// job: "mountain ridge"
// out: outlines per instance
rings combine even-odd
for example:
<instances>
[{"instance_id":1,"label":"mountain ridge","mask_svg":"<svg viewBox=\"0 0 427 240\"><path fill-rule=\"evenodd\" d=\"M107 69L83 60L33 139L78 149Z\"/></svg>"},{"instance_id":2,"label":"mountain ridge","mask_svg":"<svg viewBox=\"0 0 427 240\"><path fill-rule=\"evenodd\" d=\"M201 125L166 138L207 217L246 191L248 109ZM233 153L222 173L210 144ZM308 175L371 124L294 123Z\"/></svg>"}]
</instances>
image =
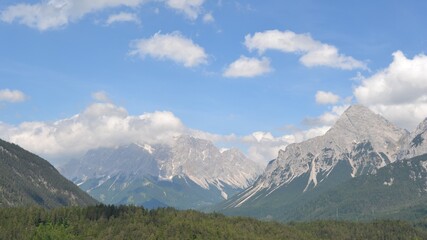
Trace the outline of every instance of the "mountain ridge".
<instances>
[{"instance_id":1,"label":"mountain ridge","mask_svg":"<svg viewBox=\"0 0 427 240\"><path fill-rule=\"evenodd\" d=\"M288 145L285 150L280 150L276 159L270 161L262 175L246 190L217 205L212 209L231 215L245 215L265 219L273 219L282 221L322 219L335 219L335 203L347 211L345 220L391 216L399 217L404 216L405 209L418 209L425 205L419 205L427 194L423 194L427 189L423 184L427 179L427 166L425 162L427 151L427 119L420 123L414 131L409 132L394 125L386 119L361 105L356 105L348 108L325 134L302 142ZM365 213L361 216L362 210L356 206L365 206L377 209L377 213ZM388 201L378 201L378 205L369 205L370 199L380 195ZM358 199L358 203L345 196L353 196ZM407 190L415 189L412 195ZM369 185L369 191L364 189ZM411 202L404 202L408 198ZM407 198L402 200L403 195Z\"/></svg>"},{"instance_id":2,"label":"mountain ridge","mask_svg":"<svg viewBox=\"0 0 427 240\"><path fill-rule=\"evenodd\" d=\"M264 172L250 188L233 203L229 203L229 207L238 207L242 205L251 198L258 197L257 193L263 190L266 197L279 188L285 187L295 179L305 175L307 178L305 186L300 191L305 192L316 187L324 181L332 172L339 162L345 161L351 169L350 177L354 177L366 173L373 173L378 169L394 161L399 151L399 141L409 134L404 130L400 129L381 116L360 105L355 105L348 108L331 128L323 136L319 136L302 142L288 145L285 150L280 150L277 158L269 163Z\"/></svg>"},{"instance_id":3,"label":"mountain ridge","mask_svg":"<svg viewBox=\"0 0 427 240\"><path fill-rule=\"evenodd\" d=\"M34 154L27 151L17 145L4 141L0 139L0 206L7 207L11 207L32 205L36 205L47 208L76 205L82 206L93 205L98 202L92 198L64 177L47 161Z\"/></svg>"},{"instance_id":4,"label":"mountain ridge","mask_svg":"<svg viewBox=\"0 0 427 240\"><path fill-rule=\"evenodd\" d=\"M250 160L237 149L230 149L222 152L209 141L185 135L176 139L175 143L171 145L162 145L132 144L110 148L101 148L88 151L83 158L71 161L60 170L70 179L86 191L99 200L109 204L141 204L151 200L179 208L197 208L215 203L227 198L250 185L262 170L258 165ZM193 192L194 198L190 198L186 195L191 196ZM181 189L182 193L176 190Z\"/></svg>"}]
</instances>

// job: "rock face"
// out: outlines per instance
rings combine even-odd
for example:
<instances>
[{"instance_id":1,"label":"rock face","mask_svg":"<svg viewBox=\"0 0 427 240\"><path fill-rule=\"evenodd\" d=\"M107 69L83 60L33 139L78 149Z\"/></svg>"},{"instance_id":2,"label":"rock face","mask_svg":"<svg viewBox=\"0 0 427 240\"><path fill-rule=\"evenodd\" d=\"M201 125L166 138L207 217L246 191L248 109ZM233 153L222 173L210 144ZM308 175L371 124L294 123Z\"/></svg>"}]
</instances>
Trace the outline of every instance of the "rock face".
<instances>
[{"instance_id":1,"label":"rock face","mask_svg":"<svg viewBox=\"0 0 427 240\"><path fill-rule=\"evenodd\" d=\"M83 158L71 161L60 169L65 175L90 194L102 202L116 204L145 204L149 202L157 202L162 204L179 208L198 208L219 202L249 186L256 178L262 170L259 165L246 158L240 151L233 149L221 152L209 141L181 135L172 145L162 145L132 144L115 148L102 148L89 151Z\"/></svg>"},{"instance_id":2,"label":"rock face","mask_svg":"<svg viewBox=\"0 0 427 240\"><path fill-rule=\"evenodd\" d=\"M223 183L236 188L246 188L256 178L260 171L260 167L250 160L237 149L233 149L227 150L221 153L212 143L206 140L198 139L188 136L179 137L171 150L171 159L162 160L161 178L169 178L182 175L187 176L193 181L202 187L207 188L209 184L216 184Z\"/></svg>"},{"instance_id":3,"label":"rock face","mask_svg":"<svg viewBox=\"0 0 427 240\"><path fill-rule=\"evenodd\" d=\"M382 218L391 219L398 219L414 221L425 218L427 206L427 153L413 158L393 162L382 168L378 169L375 174L369 174L361 175L343 182L336 186L325 191L320 192L315 190L305 193L290 204L284 204L278 209L274 209L274 211L257 209L259 215L255 216L262 218L270 217L279 221L309 221L321 219L346 220L352 221L359 220L370 220Z\"/></svg>"},{"instance_id":4,"label":"rock face","mask_svg":"<svg viewBox=\"0 0 427 240\"><path fill-rule=\"evenodd\" d=\"M298 187L293 187L294 195L300 194L323 185L334 174L334 184L364 174L371 174L395 160L400 150L401 141L409 134L405 131L397 127L379 115L372 112L367 108L359 105L355 105L348 108L334 125L325 135L310 139L304 142L290 145L284 150L279 151L277 158L269 163L265 171L256 182L236 199L230 201L227 207L238 207L254 203L254 199L267 197L279 189L286 188L298 179Z\"/></svg>"},{"instance_id":5,"label":"rock face","mask_svg":"<svg viewBox=\"0 0 427 240\"><path fill-rule=\"evenodd\" d=\"M80 206L93 205L98 203L92 198L87 194L61 175L56 169L45 160L23 149L16 145L0 140L0 207L11 207L32 205L36 205L47 208L76 205Z\"/></svg>"},{"instance_id":6,"label":"rock face","mask_svg":"<svg viewBox=\"0 0 427 240\"><path fill-rule=\"evenodd\" d=\"M409 135L404 140L401 152L399 154L398 159L405 159L410 158L421 155L427 153L427 118L422 122L421 122L415 130Z\"/></svg>"}]
</instances>

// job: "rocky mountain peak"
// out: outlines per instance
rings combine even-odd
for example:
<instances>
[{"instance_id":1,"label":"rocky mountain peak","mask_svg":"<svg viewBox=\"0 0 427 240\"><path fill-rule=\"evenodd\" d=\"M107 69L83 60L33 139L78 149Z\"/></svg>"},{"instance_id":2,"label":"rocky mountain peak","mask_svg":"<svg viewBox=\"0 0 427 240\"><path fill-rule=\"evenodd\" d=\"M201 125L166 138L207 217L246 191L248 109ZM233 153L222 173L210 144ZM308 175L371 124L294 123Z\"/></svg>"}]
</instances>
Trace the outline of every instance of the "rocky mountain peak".
<instances>
[{"instance_id":1,"label":"rocky mountain peak","mask_svg":"<svg viewBox=\"0 0 427 240\"><path fill-rule=\"evenodd\" d=\"M277 158L269 163L265 171L252 187L247 190L233 206L239 206L257 193L261 191L268 195L280 188L286 187L296 181L305 185L297 191L305 192L327 181L328 177L339 174L341 181L364 174L374 173L379 169L394 161L400 148L400 140L407 135L406 131L394 125L381 116L361 105L355 105L348 108L325 135L313 138L303 142L288 145L285 150L279 151ZM342 173L344 167L346 173Z\"/></svg>"},{"instance_id":2,"label":"rocky mountain peak","mask_svg":"<svg viewBox=\"0 0 427 240\"><path fill-rule=\"evenodd\" d=\"M197 138L187 135L177 137L171 145L162 144L150 145L142 143L136 143L110 148L102 148L90 151L80 159L73 160L62 168L62 172L70 179L81 185L89 186L94 180L99 184L88 187L90 192L97 191L110 181L123 183L116 190L112 183L107 187L108 191L123 191L118 189L129 189L132 183L148 178L152 181L158 181L160 185L171 186L178 183L178 179L187 181L187 187L197 185L201 190L214 192L225 199L236 190L248 187L262 171L259 165L250 160L241 152L237 149L231 149L221 152L211 141Z\"/></svg>"},{"instance_id":3,"label":"rocky mountain peak","mask_svg":"<svg viewBox=\"0 0 427 240\"><path fill-rule=\"evenodd\" d=\"M237 149L228 150L221 153L219 149L210 141L197 138L185 135L178 138L172 149L172 160L164 163L163 178L171 178L172 176L185 175L202 187L208 188L210 184L217 185L218 189L224 183L234 187L245 187L249 185L254 178L260 171L258 166Z\"/></svg>"},{"instance_id":4,"label":"rocky mountain peak","mask_svg":"<svg viewBox=\"0 0 427 240\"><path fill-rule=\"evenodd\" d=\"M405 131L396 126L380 115L375 113L368 108L362 105L353 105L348 108L340 117L331 129L330 131L342 131L352 133L361 137L366 137L380 133L383 133L383 130L385 130L387 134L394 134L401 135Z\"/></svg>"},{"instance_id":5,"label":"rocky mountain peak","mask_svg":"<svg viewBox=\"0 0 427 240\"><path fill-rule=\"evenodd\" d=\"M336 144L348 150L354 147L352 145L362 142L370 142L374 149L376 149L385 153L390 157L398 151L399 145L399 140L406 136L408 133L403 129L396 126L380 115L373 112L368 108L361 105L353 105L348 108L341 116L330 130L325 135L328 139L332 139Z\"/></svg>"}]
</instances>

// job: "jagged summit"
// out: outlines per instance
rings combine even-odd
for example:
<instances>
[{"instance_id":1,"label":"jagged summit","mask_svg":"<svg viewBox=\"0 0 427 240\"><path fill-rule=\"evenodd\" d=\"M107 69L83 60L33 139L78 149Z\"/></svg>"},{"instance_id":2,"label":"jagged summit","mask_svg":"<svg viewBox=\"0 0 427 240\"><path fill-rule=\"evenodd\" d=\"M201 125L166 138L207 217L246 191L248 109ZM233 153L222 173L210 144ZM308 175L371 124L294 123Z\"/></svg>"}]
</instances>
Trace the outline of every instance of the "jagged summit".
<instances>
[{"instance_id":1,"label":"jagged summit","mask_svg":"<svg viewBox=\"0 0 427 240\"><path fill-rule=\"evenodd\" d=\"M350 107L342 114L333 127L322 136L316 137L300 143L288 145L285 150L280 150L276 159L271 161L264 172L253 185L241 193L222 203L219 208L228 214L241 214L269 219L284 219L299 220L303 218L316 219L325 217L327 212L334 214L339 212L349 216L359 216L364 217L370 214L375 215L373 208L383 212L379 216L393 212L393 217L397 211L407 212L408 206L425 201L427 194L426 180L427 160L427 119L420 123L416 129L410 133L394 125L381 116L360 105L355 105Z\"/></svg>"},{"instance_id":2,"label":"jagged summit","mask_svg":"<svg viewBox=\"0 0 427 240\"><path fill-rule=\"evenodd\" d=\"M330 130L324 135L328 138L334 139L337 144L350 149L354 143L359 143L363 141L369 141L373 146L373 147L381 150L391 157L398 149L398 141L407 134L406 130L399 128L380 115L375 113L368 108L362 105L353 105L348 108L341 116Z\"/></svg>"},{"instance_id":3,"label":"jagged summit","mask_svg":"<svg viewBox=\"0 0 427 240\"><path fill-rule=\"evenodd\" d=\"M362 105L352 105L346 109L331 129L331 130L348 131L353 133L357 135L371 135L377 131L378 127L383 126L389 128L393 131L402 132L402 130L394 125L386 119L380 115L375 113L368 108Z\"/></svg>"},{"instance_id":4,"label":"jagged summit","mask_svg":"<svg viewBox=\"0 0 427 240\"><path fill-rule=\"evenodd\" d=\"M207 140L200 139L185 135L178 138L175 144L172 148L172 156L171 160L164 164L166 175L170 176L185 175L198 184L203 187L208 188L210 184L216 184L222 182L234 187L247 187L253 178L261 169L238 150L228 150L221 153L219 149L215 147L213 143Z\"/></svg>"},{"instance_id":5,"label":"jagged summit","mask_svg":"<svg viewBox=\"0 0 427 240\"><path fill-rule=\"evenodd\" d=\"M125 145L112 148L103 148L92 150L80 159L73 160L63 168L63 172L66 176L91 194L105 203L122 204L143 204L147 201L156 200L164 203L169 206L181 208L195 208L215 203L227 198L250 185L262 171L260 166L249 159L237 149L232 149L221 151L210 141L193 137L188 135L184 135L175 138L172 144L160 144L150 145L142 143Z\"/></svg>"},{"instance_id":6,"label":"jagged summit","mask_svg":"<svg viewBox=\"0 0 427 240\"><path fill-rule=\"evenodd\" d=\"M377 122L387 122L387 120L371 111L370 109L362 105L352 105L346 109L337 121L332 128L333 129L337 128L347 130L356 131L361 128L364 128Z\"/></svg>"}]
</instances>

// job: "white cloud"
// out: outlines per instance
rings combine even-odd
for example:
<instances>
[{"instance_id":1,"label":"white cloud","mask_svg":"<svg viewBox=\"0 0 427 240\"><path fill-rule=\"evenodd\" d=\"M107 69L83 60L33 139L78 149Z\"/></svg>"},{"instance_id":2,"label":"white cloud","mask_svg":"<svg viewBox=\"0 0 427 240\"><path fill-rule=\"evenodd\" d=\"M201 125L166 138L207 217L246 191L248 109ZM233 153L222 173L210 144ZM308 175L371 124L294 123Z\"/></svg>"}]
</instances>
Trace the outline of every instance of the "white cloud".
<instances>
[{"instance_id":1,"label":"white cloud","mask_svg":"<svg viewBox=\"0 0 427 240\"><path fill-rule=\"evenodd\" d=\"M247 153L249 158L258 162L266 164L269 161L276 158L279 150L284 150L288 144L301 142L310 138L322 135L331 127L328 126L324 126L320 127L316 127L309 129L296 131L290 134L285 135L277 137L275 137L269 132L255 132L250 135L244 136L239 140L246 144L248 148Z\"/></svg>"},{"instance_id":2,"label":"white cloud","mask_svg":"<svg viewBox=\"0 0 427 240\"><path fill-rule=\"evenodd\" d=\"M354 92L358 100L363 104L401 104L414 102L414 101L427 95L427 75L426 71L427 67L427 56L423 54L418 55L411 59L406 58L401 51L393 52L393 62L385 69L362 81L361 86L357 87Z\"/></svg>"},{"instance_id":3,"label":"white cloud","mask_svg":"<svg viewBox=\"0 0 427 240\"><path fill-rule=\"evenodd\" d=\"M202 139L207 139L226 148L239 147L247 154L249 158L263 164L276 157L279 149L283 149L289 144L302 141L325 133L330 128L324 126L316 127L306 130L299 130L287 135L276 137L268 132L255 132L247 136L238 136L234 134L222 135L206 132L186 127L179 118L171 112L165 111L159 111L137 115L131 115L123 108L108 102L93 103L80 113L71 117L51 122L27 122L17 125L10 125L0 122L0 138L17 144L58 164L71 158L80 156L90 149L101 147L113 147L130 143L171 144L178 135L189 134ZM106 94L102 92L97 92L92 95L97 100L105 100Z\"/></svg>"},{"instance_id":4,"label":"white cloud","mask_svg":"<svg viewBox=\"0 0 427 240\"><path fill-rule=\"evenodd\" d=\"M95 103L86 108L83 112L72 117L60 120L52 123L46 122L26 122L16 126L6 126L0 127L0 135L7 140L16 143L29 150L48 158L65 158L78 155L83 153L89 149L100 147L109 147L136 142L142 142L151 144L171 142L174 137L184 133L186 130L182 122L173 113L165 111L160 111L134 116L129 115L125 109L109 103Z\"/></svg>"},{"instance_id":5,"label":"white cloud","mask_svg":"<svg viewBox=\"0 0 427 240\"><path fill-rule=\"evenodd\" d=\"M16 22L42 31L61 28L66 26L81 19L88 14L104 10L110 8L121 8L119 7L135 8L154 0L42 0L34 4L22 3L9 6L0 12L0 21L8 23ZM202 11L202 6L205 0L158 0L168 7L182 13L191 20L195 20ZM107 20L107 24L120 21L128 21L139 22L139 19L135 16L121 14L120 16L112 16Z\"/></svg>"},{"instance_id":6,"label":"white cloud","mask_svg":"<svg viewBox=\"0 0 427 240\"><path fill-rule=\"evenodd\" d=\"M208 56L203 48L196 44L190 39L183 36L178 32L174 32L169 34L164 34L156 33L152 38L136 40L132 42L130 55L138 55L143 58L146 56L150 56L154 58L162 60L167 59L182 64L186 67L194 67L201 64L206 64Z\"/></svg>"},{"instance_id":7,"label":"white cloud","mask_svg":"<svg viewBox=\"0 0 427 240\"><path fill-rule=\"evenodd\" d=\"M189 19L193 20L197 19L197 18L201 11L204 0L166 0L165 2L167 6L180 12L186 15Z\"/></svg>"},{"instance_id":8,"label":"white cloud","mask_svg":"<svg viewBox=\"0 0 427 240\"><path fill-rule=\"evenodd\" d=\"M277 157L278 151L281 149L285 149L288 144L296 142L293 136L274 137L270 132L266 132L258 131L246 136L242 137L242 140L248 147L247 153L249 158L254 160L258 162L265 163Z\"/></svg>"},{"instance_id":9,"label":"white cloud","mask_svg":"<svg viewBox=\"0 0 427 240\"><path fill-rule=\"evenodd\" d=\"M42 31L63 27L82 18L87 14L103 10L107 8L111 8L122 7L122 6L134 8L146 2L146 0L98 0L94 1L80 0L45 0L34 4L27 4L23 3L10 6L0 13L0 20L8 23L17 22Z\"/></svg>"},{"instance_id":10,"label":"white cloud","mask_svg":"<svg viewBox=\"0 0 427 240\"><path fill-rule=\"evenodd\" d=\"M111 101L108 96L108 94L104 91L100 91L92 93L92 98L97 101L102 102L111 102Z\"/></svg>"},{"instance_id":11,"label":"white cloud","mask_svg":"<svg viewBox=\"0 0 427 240\"><path fill-rule=\"evenodd\" d=\"M235 78L240 77L255 77L272 71L272 68L270 66L270 61L269 59L264 57L261 59L254 58L250 58L243 56L242 55L239 59L229 65L225 71L224 70L223 76L227 77L231 77Z\"/></svg>"},{"instance_id":12,"label":"white cloud","mask_svg":"<svg viewBox=\"0 0 427 240\"><path fill-rule=\"evenodd\" d=\"M266 165L271 160L277 157L278 152L280 149L284 150L287 145L300 142L323 134L330 129L330 126L317 126L303 130L295 130L291 133L276 137L270 132L257 131L245 136L237 136L233 134L227 135L223 135L213 134L195 130L191 130L191 134L200 138L207 139L227 148L233 148L239 145L247 155L249 159L251 159L261 164Z\"/></svg>"},{"instance_id":13,"label":"white cloud","mask_svg":"<svg viewBox=\"0 0 427 240\"><path fill-rule=\"evenodd\" d=\"M106 21L106 24L109 25L120 22L132 22L139 25L141 23L137 15L132 13L124 12L120 12L120 13L112 15L110 15Z\"/></svg>"},{"instance_id":14,"label":"white cloud","mask_svg":"<svg viewBox=\"0 0 427 240\"><path fill-rule=\"evenodd\" d=\"M203 17L203 22L207 23L211 23L215 21L214 17L213 17L212 13L206 13Z\"/></svg>"},{"instance_id":15,"label":"white cloud","mask_svg":"<svg viewBox=\"0 0 427 240\"><path fill-rule=\"evenodd\" d=\"M331 92L319 91L318 90L315 96L316 102L316 103L321 104L337 104L340 99L341 98L337 95Z\"/></svg>"},{"instance_id":16,"label":"white cloud","mask_svg":"<svg viewBox=\"0 0 427 240\"><path fill-rule=\"evenodd\" d=\"M301 55L300 62L307 67L322 66L344 69L345 70L358 69L367 69L366 64L351 57L339 53L338 49L334 46L314 40L309 34L297 34L291 31L268 30L263 32L257 32L252 36L248 34L245 37L245 46L250 50L256 50L261 54L268 50L276 50L287 53L295 53Z\"/></svg>"},{"instance_id":17,"label":"white cloud","mask_svg":"<svg viewBox=\"0 0 427 240\"><path fill-rule=\"evenodd\" d=\"M2 89L0 89L0 101L11 102L15 103L16 102L20 102L25 101L27 97L26 96L24 93L18 90Z\"/></svg>"},{"instance_id":18,"label":"white cloud","mask_svg":"<svg viewBox=\"0 0 427 240\"><path fill-rule=\"evenodd\" d=\"M358 102L367 106L379 113L400 126L412 130L420 122L427 117L427 56L423 54L419 54L412 59L408 59L400 50L393 54L393 61L388 67L380 71L369 77L362 79L360 85L354 89L354 94Z\"/></svg>"}]
</instances>

